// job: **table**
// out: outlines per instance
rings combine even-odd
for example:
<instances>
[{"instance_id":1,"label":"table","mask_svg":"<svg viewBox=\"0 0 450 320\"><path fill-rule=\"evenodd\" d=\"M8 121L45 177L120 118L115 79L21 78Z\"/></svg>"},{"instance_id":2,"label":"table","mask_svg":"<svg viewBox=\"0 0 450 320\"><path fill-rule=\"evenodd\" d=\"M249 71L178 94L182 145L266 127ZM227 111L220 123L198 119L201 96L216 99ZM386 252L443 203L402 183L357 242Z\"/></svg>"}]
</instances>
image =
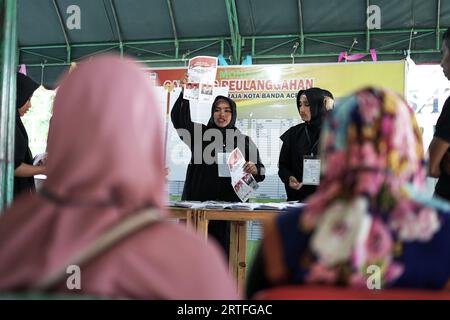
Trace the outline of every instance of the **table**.
<instances>
[{"instance_id":1,"label":"table","mask_svg":"<svg viewBox=\"0 0 450 320\"><path fill-rule=\"evenodd\" d=\"M197 217L196 219L197 213L195 209L185 208L175 208L171 207L166 209L169 211L169 217L172 218L186 220L186 225L191 228L195 230L197 229L196 225Z\"/></svg>"},{"instance_id":2,"label":"table","mask_svg":"<svg viewBox=\"0 0 450 320\"><path fill-rule=\"evenodd\" d=\"M171 216L187 220L187 224L192 226L200 235L207 239L208 235L208 224L210 220L231 221L230 239L229 262L230 270L231 274L235 276L238 286L242 292L245 288L245 281L247 264L246 263L247 227L246 221L261 221L273 217L279 213L275 210L257 210L253 211L243 210L215 209L202 209L170 208Z\"/></svg>"},{"instance_id":3,"label":"table","mask_svg":"<svg viewBox=\"0 0 450 320\"><path fill-rule=\"evenodd\" d=\"M197 213L197 232L198 232L207 239L208 233L208 222L211 220L231 221L229 258L230 272L237 280L238 287L241 291L245 291L246 273L247 266L246 261L247 229L247 221L261 221L272 217L278 214L278 211L259 210L253 211L224 210L208 209L199 209Z\"/></svg>"}]
</instances>

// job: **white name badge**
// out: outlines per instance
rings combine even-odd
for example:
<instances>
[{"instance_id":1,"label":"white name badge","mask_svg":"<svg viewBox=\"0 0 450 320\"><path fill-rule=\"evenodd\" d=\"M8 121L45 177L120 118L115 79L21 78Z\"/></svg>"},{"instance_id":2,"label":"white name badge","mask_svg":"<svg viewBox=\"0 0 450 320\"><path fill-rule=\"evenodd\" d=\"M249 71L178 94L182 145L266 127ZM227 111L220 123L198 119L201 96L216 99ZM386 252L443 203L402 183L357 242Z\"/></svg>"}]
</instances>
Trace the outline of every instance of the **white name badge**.
<instances>
[{"instance_id":1,"label":"white name badge","mask_svg":"<svg viewBox=\"0 0 450 320\"><path fill-rule=\"evenodd\" d=\"M319 185L320 181L320 172L321 160L317 158L310 156L304 156L303 165L303 176L302 183L305 185Z\"/></svg>"},{"instance_id":2,"label":"white name badge","mask_svg":"<svg viewBox=\"0 0 450 320\"><path fill-rule=\"evenodd\" d=\"M217 154L218 172L218 176L221 177L230 177L230 171L227 164L227 160L230 154L231 153L219 153Z\"/></svg>"}]
</instances>

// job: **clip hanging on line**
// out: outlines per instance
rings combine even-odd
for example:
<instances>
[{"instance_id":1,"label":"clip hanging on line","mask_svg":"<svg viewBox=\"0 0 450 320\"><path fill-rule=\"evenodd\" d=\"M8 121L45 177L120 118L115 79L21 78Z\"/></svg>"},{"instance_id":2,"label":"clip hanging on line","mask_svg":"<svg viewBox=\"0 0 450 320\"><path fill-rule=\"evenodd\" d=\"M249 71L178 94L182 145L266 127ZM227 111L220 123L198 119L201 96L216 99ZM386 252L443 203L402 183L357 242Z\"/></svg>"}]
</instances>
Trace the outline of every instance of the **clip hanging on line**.
<instances>
[{"instance_id":1,"label":"clip hanging on line","mask_svg":"<svg viewBox=\"0 0 450 320\"><path fill-rule=\"evenodd\" d=\"M357 45L358 43L358 42L357 38L353 38L353 41L351 46L349 50L349 53L351 53L356 43Z\"/></svg>"},{"instance_id":2,"label":"clip hanging on line","mask_svg":"<svg viewBox=\"0 0 450 320\"><path fill-rule=\"evenodd\" d=\"M292 60L292 64L296 63L295 62L295 58L294 56L298 48L299 44L299 42L296 42L293 46L293 52L292 50L290 57L291 55Z\"/></svg>"},{"instance_id":3,"label":"clip hanging on line","mask_svg":"<svg viewBox=\"0 0 450 320\"><path fill-rule=\"evenodd\" d=\"M415 35L418 33L413 31L415 30L412 27L410 34L409 40L409 44L407 52L408 55L408 57L411 50L412 41L413 37L413 33Z\"/></svg>"},{"instance_id":4,"label":"clip hanging on line","mask_svg":"<svg viewBox=\"0 0 450 320\"><path fill-rule=\"evenodd\" d=\"M189 59L188 60L187 56L190 55L190 51L188 51L182 54L182 59L184 62L185 68L187 65L187 63Z\"/></svg>"},{"instance_id":5,"label":"clip hanging on line","mask_svg":"<svg viewBox=\"0 0 450 320\"><path fill-rule=\"evenodd\" d=\"M44 67L45 67L44 63L48 62L46 60L43 62L41 62L41 75L40 82L40 86L43 86L44 72Z\"/></svg>"}]
</instances>

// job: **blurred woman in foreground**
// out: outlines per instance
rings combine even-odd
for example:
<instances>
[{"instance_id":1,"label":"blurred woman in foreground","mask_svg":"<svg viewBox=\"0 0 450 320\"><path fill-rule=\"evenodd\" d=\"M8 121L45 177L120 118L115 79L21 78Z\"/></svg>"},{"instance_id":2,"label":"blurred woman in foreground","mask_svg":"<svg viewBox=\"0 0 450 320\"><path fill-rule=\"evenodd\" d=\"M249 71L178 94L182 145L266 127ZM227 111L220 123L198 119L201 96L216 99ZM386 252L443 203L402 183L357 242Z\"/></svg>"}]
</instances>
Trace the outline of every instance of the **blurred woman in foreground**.
<instances>
[{"instance_id":1,"label":"blurred woman in foreground","mask_svg":"<svg viewBox=\"0 0 450 320\"><path fill-rule=\"evenodd\" d=\"M163 152L163 125L150 83L140 66L130 60L108 55L97 57L81 64L63 80L55 99L54 113L50 125L48 143L47 178L40 193L29 196L13 206L0 219L0 291L17 291L36 290L102 296L113 298L162 299L237 299L237 291L228 272L225 260L216 244L209 244L185 227L165 221L165 170Z\"/></svg>"},{"instance_id":2,"label":"blurred woman in foreground","mask_svg":"<svg viewBox=\"0 0 450 320\"><path fill-rule=\"evenodd\" d=\"M425 204L420 201L417 191L425 185L424 151L420 132L413 112L399 95L390 91L369 88L358 92L335 107L324 123L321 138L321 150L323 179L318 190L303 209L291 211L267 223L262 248L257 257L248 282L247 295L252 296L257 291L270 287L289 284L313 284L342 285L365 288L401 287L439 289L448 288L450 277L450 215L433 203Z\"/></svg>"}]
</instances>

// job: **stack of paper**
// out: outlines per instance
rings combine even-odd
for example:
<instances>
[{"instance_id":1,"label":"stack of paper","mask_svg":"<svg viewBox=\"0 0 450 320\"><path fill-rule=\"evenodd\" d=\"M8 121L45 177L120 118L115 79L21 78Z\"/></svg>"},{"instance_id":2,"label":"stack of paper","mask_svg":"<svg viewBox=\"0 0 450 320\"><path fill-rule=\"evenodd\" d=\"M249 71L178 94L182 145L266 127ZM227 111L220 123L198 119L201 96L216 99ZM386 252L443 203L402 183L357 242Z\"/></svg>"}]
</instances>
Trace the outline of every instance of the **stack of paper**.
<instances>
[{"instance_id":1,"label":"stack of paper","mask_svg":"<svg viewBox=\"0 0 450 320\"><path fill-rule=\"evenodd\" d=\"M204 202L202 207L208 209L224 209L230 206L230 203L226 202L211 201L207 201L205 202Z\"/></svg>"},{"instance_id":2,"label":"stack of paper","mask_svg":"<svg viewBox=\"0 0 450 320\"><path fill-rule=\"evenodd\" d=\"M287 203L283 202L279 202L281 203L262 203L258 205L258 206L253 209L257 210L284 210L286 207Z\"/></svg>"},{"instance_id":3,"label":"stack of paper","mask_svg":"<svg viewBox=\"0 0 450 320\"><path fill-rule=\"evenodd\" d=\"M250 211L254 209L254 208L259 205L256 203L233 203L228 207L227 207L228 209L235 210L246 210Z\"/></svg>"},{"instance_id":4,"label":"stack of paper","mask_svg":"<svg viewBox=\"0 0 450 320\"><path fill-rule=\"evenodd\" d=\"M300 208L304 206L304 203L294 202L281 202L259 203L254 203L238 202L234 203L218 201L207 201L203 202L197 201L170 201L165 205L169 207L187 208L196 209L200 208L211 209L221 209L219 210L227 209L244 211L259 210L279 210L277 211L285 210L293 208Z\"/></svg>"},{"instance_id":5,"label":"stack of paper","mask_svg":"<svg viewBox=\"0 0 450 320\"><path fill-rule=\"evenodd\" d=\"M172 207L189 208L197 208L202 207L202 202L196 201L169 201L169 203L168 205Z\"/></svg>"},{"instance_id":6,"label":"stack of paper","mask_svg":"<svg viewBox=\"0 0 450 320\"><path fill-rule=\"evenodd\" d=\"M288 210L286 209L297 208L301 208L301 207L305 206L305 203L297 202L288 202L285 209Z\"/></svg>"}]
</instances>

